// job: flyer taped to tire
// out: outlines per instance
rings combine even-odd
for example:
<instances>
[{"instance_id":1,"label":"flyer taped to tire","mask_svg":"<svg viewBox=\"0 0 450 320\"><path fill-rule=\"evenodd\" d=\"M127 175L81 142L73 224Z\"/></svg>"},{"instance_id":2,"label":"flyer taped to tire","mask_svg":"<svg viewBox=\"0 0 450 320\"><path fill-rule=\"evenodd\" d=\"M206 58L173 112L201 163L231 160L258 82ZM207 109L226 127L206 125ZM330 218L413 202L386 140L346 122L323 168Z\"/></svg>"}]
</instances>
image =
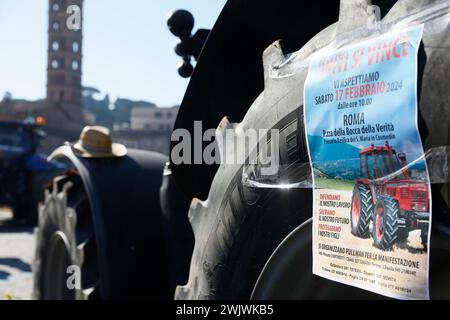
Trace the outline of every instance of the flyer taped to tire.
<instances>
[{"instance_id":1,"label":"flyer taped to tire","mask_svg":"<svg viewBox=\"0 0 450 320\"><path fill-rule=\"evenodd\" d=\"M429 244L431 213L431 193L429 176L418 128L417 68L419 47L422 39L423 25L415 25L407 28L392 30L338 49L320 51L312 57L304 89L305 127L313 178L313 273L324 278L399 299L429 299Z\"/></svg>"}]
</instances>

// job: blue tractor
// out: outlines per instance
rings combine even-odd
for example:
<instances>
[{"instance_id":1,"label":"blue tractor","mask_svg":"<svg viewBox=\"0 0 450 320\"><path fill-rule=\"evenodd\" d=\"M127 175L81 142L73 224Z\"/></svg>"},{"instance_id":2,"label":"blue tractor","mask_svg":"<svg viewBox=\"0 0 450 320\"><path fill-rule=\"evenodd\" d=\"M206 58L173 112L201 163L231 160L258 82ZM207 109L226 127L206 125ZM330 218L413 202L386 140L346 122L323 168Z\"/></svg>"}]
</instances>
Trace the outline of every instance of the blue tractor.
<instances>
[{"instance_id":1,"label":"blue tractor","mask_svg":"<svg viewBox=\"0 0 450 320\"><path fill-rule=\"evenodd\" d=\"M64 169L65 165L61 163L48 161L46 156L36 152L41 141L46 135L42 129L43 119L39 117L36 122L33 117L23 121L0 121L0 205L4 206L8 206L12 208L14 221L36 224L38 216L38 204L42 197L44 184L52 179L52 176Z\"/></svg>"}]
</instances>

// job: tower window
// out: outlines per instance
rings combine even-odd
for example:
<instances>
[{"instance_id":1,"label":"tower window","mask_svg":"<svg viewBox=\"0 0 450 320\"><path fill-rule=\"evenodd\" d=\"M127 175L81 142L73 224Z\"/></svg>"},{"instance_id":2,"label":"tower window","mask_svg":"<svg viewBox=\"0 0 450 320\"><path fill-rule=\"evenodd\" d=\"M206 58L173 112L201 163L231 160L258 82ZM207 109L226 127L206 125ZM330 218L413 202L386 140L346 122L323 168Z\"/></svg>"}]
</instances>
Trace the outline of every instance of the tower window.
<instances>
[{"instance_id":1,"label":"tower window","mask_svg":"<svg viewBox=\"0 0 450 320\"><path fill-rule=\"evenodd\" d=\"M55 59L51 61L51 67L54 69L58 69L60 66L59 62L57 61L59 60L55 60Z\"/></svg>"},{"instance_id":2,"label":"tower window","mask_svg":"<svg viewBox=\"0 0 450 320\"><path fill-rule=\"evenodd\" d=\"M58 31L60 28L60 24L57 22L53 22L52 27L54 31Z\"/></svg>"},{"instance_id":3,"label":"tower window","mask_svg":"<svg viewBox=\"0 0 450 320\"><path fill-rule=\"evenodd\" d=\"M53 41L52 43L52 47L53 51L58 51L60 47L58 42L57 41Z\"/></svg>"},{"instance_id":4,"label":"tower window","mask_svg":"<svg viewBox=\"0 0 450 320\"><path fill-rule=\"evenodd\" d=\"M78 53L79 51L79 43L76 41L74 41L72 45L72 48L74 53Z\"/></svg>"},{"instance_id":5,"label":"tower window","mask_svg":"<svg viewBox=\"0 0 450 320\"><path fill-rule=\"evenodd\" d=\"M75 72L76 71L79 69L79 65L78 61L74 60L72 63L72 68Z\"/></svg>"}]
</instances>

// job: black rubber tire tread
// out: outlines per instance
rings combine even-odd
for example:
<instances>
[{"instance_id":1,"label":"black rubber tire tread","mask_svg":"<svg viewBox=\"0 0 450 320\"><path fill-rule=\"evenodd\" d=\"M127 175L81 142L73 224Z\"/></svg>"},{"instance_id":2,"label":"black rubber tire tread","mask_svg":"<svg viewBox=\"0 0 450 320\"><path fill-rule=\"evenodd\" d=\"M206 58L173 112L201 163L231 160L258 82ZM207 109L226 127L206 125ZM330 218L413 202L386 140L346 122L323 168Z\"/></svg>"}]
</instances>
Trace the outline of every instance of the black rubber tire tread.
<instances>
[{"instance_id":1,"label":"black rubber tire tread","mask_svg":"<svg viewBox=\"0 0 450 320\"><path fill-rule=\"evenodd\" d=\"M290 220L286 217L297 209L296 216L300 221L304 216L311 217L311 198L305 198L296 194L291 208L283 202L274 203L273 194L277 195L279 191L265 192L256 189L258 201L250 206L243 201L242 192L239 188L239 169L234 171L221 165L215 176L210 188L207 201L193 200L189 215L194 231L196 241L191 264L189 281L185 286L177 288L176 299L231 299L248 298L247 291L253 280L259 273L260 262L266 258L264 250L270 251L277 239L273 239L274 235L270 233L258 233L258 230L275 230L277 236L280 231L279 226L289 228L294 219ZM303 101L302 90L307 73L301 68L290 68L287 64L284 72L275 73L275 77L269 73L265 74L265 89L248 111L241 125L243 131L247 128L273 128L274 124L294 109L299 101ZM443 134L433 133L434 139L427 139L428 133L427 126L433 122L434 113L425 111L437 105L431 95L419 105L419 129L426 148L436 145L439 140L442 145L448 145L448 130L443 130ZM264 68L268 70L271 66L283 64L286 60L281 57L282 53L272 46L264 52ZM330 43L335 40L335 27L331 26L309 42L313 43L320 38L320 43ZM422 79L426 58L423 46L419 49L418 88L422 87ZM306 45L298 55L305 59L308 51L314 51L315 47ZM306 190L288 190L293 193L306 194ZM274 206L274 212L264 212L264 208ZM304 145L304 139L299 138L298 146ZM297 134L302 134L304 129L299 126ZM431 78L437 72L429 72L427 76ZM445 106L441 102L441 112L445 112ZM445 200L448 200L448 193L444 193ZM429 90L436 95L436 90ZM422 119L424 113L428 118ZM420 100L420 89L418 95Z\"/></svg>"},{"instance_id":2,"label":"black rubber tire tread","mask_svg":"<svg viewBox=\"0 0 450 320\"><path fill-rule=\"evenodd\" d=\"M216 176L208 199L213 199L207 209L197 198L192 202L189 214L196 241L191 265L189 282L186 286L177 288L176 299L249 299L260 272L268 259L277 246L292 230L312 216L311 189L253 189L242 184L242 165L231 178L221 171ZM280 130L280 162L286 170L281 174L291 177L296 174L305 174L303 165L307 159L305 140L303 134L302 107L298 107L272 127ZM293 143L292 133L294 133L295 142ZM300 166L301 172L296 172Z\"/></svg>"},{"instance_id":3,"label":"black rubber tire tread","mask_svg":"<svg viewBox=\"0 0 450 320\"><path fill-rule=\"evenodd\" d=\"M378 198L373 217L373 228L372 232L374 241L374 245L378 248L384 250L390 250L396 241L397 240L399 208L398 204L395 199L388 195L383 195ZM375 223L376 223L376 214L378 206L383 206L384 210L384 220L383 233L381 239L377 239Z\"/></svg>"},{"instance_id":4,"label":"black rubber tire tread","mask_svg":"<svg viewBox=\"0 0 450 320\"><path fill-rule=\"evenodd\" d=\"M46 190L44 203L39 207L39 223L36 232L36 252L33 266L34 276L34 283L33 294L35 299L50 300L61 299L68 300L77 299L75 300L99 299L99 279L96 243L89 204L80 176L72 176L63 175L55 178L52 186ZM67 291L63 296L59 296L47 288L46 283L50 277L55 276L48 267L55 263L48 257L51 238L55 233L62 233L67 240L70 264L78 267L81 272L81 288Z\"/></svg>"},{"instance_id":5,"label":"black rubber tire tread","mask_svg":"<svg viewBox=\"0 0 450 320\"><path fill-rule=\"evenodd\" d=\"M356 184L354 188L353 193L357 192L359 196L360 202L360 212L358 222L356 226L353 225L353 221L350 212L351 230L352 234L358 237L362 238L366 238L370 237L370 233L369 228L373 213L373 202L372 195L370 189L366 186L362 184ZM353 208L353 196L352 201L351 208Z\"/></svg>"}]
</instances>

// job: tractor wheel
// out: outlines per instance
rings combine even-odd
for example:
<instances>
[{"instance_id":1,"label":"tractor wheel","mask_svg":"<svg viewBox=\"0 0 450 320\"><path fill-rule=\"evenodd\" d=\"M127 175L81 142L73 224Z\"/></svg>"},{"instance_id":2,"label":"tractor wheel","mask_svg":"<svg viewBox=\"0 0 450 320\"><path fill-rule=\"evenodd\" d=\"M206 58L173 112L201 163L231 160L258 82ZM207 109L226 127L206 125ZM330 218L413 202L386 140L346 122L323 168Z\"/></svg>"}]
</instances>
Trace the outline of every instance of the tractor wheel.
<instances>
[{"instance_id":1,"label":"tractor wheel","mask_svg":"<svg viewBox=\"0 0 450 320\"><path fill-rule=\"evenodd\" d=\"M398 220L399 208L397 202L390 196L386 195L382 195L377 201L373 215L373 228L372 232L374 243L376 247L383 250L387 250L391 249L393 245L396 241L398 236Z\"/></svg>"},{"instance_id":2,"label":"tractor wheel","mask_svg":"<svg viewBox=\"0 0 450 320\"><path fill-rule=\"evenodd\" d=\"M37 239L36 255L34 262L34 298L44 300L99 299L99 276L96 244L89 204L80 176L73 176L63 175L55 178L52 187L46 190L45 201L40 208L38 229L36 233Z\"/></svg>"},{"instance_id":3,"label":"tractor wheel","mask_svg":"<svg viewBox=\"0 0 450 320\"><path fill-rule=\"evenodd\" d=\"M195 236L195 245L192 258L188 283L182 287L177 287L176 299L249 299L257 279L267 260L282 240L295 228L311 217L312 207L312 194L310 189L296 188L291 189L250 187L242 183L243 166L231 165L221 165L214 179L208 198L214 200L203 202L197 199L192 200L189 217ZM303 135L302 106L294 110L277 123L273 117L254 118L250 121L263 121L258 126L280 130L280 160L285 161L297 161L282 173L288 177L302 179L301 175L310 176L310 167L307 161L305 140ZM219 128L227 128L222 122ZM268 115L261 111L260 116ZM292 151L288 156L287 150Z\"/></svg>"},{"instance_id":4,"label":"tractor wheel","mask_svg":"<svg viewBox=\"0 0 450 320\"><path fill-rule=\"evenodd\" d=\"M372 217L373 206L373 202L371 193L370 189L366 186L361 184L356 184L353 190L352 202L350 216L351 226L351 230L352 234L358 237L363 238L368 238L370 235L369 229L370 221Z\"/></svg>"}]
</instances>

